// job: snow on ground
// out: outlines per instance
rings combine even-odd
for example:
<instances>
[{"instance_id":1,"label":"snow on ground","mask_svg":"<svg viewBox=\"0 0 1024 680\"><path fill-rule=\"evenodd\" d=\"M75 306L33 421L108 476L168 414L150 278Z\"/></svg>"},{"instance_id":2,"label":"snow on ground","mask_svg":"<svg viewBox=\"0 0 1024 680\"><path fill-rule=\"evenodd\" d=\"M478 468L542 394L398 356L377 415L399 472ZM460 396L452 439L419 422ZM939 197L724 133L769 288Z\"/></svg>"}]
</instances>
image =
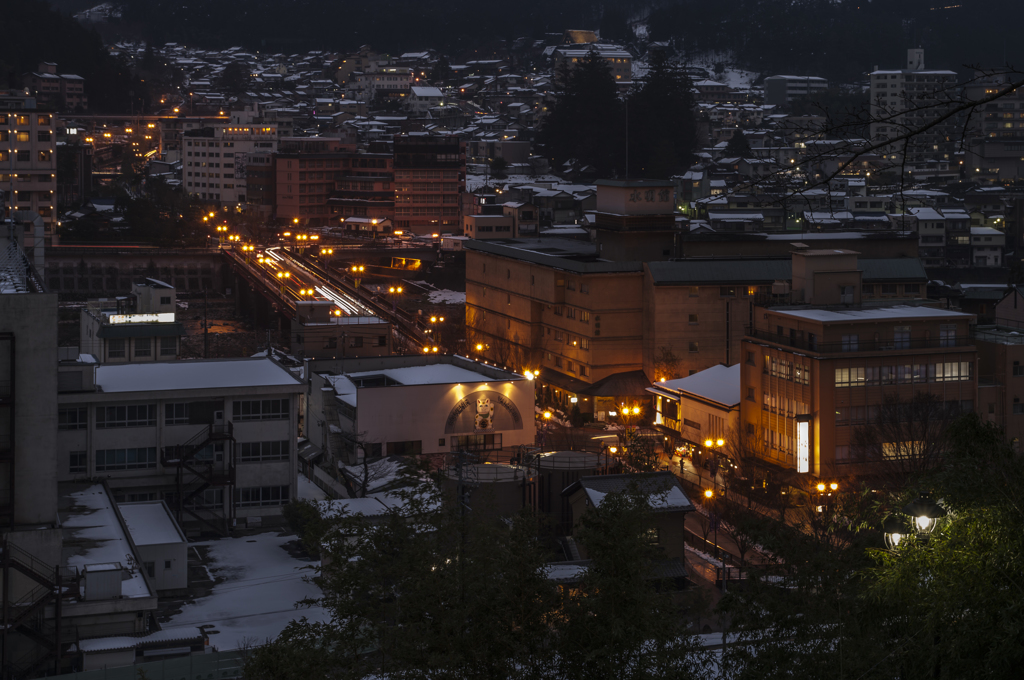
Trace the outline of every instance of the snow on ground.
<instances>
[{"instance_id":1,"label":"snow on ground","mask_svg":"<svg viewBox=\"0 0 1024 680\"><path fill-rule=\"evenodd\" d=\"M304 475L300 473L298 479L298 492L299 498L304 500L321 501L326 500L326 493L318 487Z\"/></svg>"},{"instance_id":2,"label":"snow on ground","mask_svg":"<svg viewBox=\"0 0 1024 680\"><path fill-rule=\"evenodd\" d=\"M732 88L745 89L751 87L752 83L758 76L757 72L747 71L731 67L727 67L721 76L713 76L715 79Z\"/></svg>"},{"instance_id":3,"label":"snow on ground","mask_svg":"<svg viewBox=\"0 0 1024 680\"><path fill-rule=\"evenodd\" d=\"M428 295L429 302L433 304L465 304L466 300L466 292L461 292L441 289L429 292Z\"/></svg>"},{"instance_id":4,"label":"snow on ground","mask_svg":"<svg viewBox=\"0 0 1024 680\"><path fill-rule=\"evenodd\" d=\"M210 570L214 576L224 580L213 587L210 595L184 605L181 612L163 625L170 627L212 625L210 640L220 650L236 649L247 640L259 643L275 638L291 620L305 617L312 621L326 621L329 615L321 608L296 608L295 604L303 598L319 596L319 589L302 578L313 575L312 569L303 569L318 564L292 557L282 546L296 539L294 535L263 534L234 537L193 544L209 547Z\"/></svg>"}]
</instances>

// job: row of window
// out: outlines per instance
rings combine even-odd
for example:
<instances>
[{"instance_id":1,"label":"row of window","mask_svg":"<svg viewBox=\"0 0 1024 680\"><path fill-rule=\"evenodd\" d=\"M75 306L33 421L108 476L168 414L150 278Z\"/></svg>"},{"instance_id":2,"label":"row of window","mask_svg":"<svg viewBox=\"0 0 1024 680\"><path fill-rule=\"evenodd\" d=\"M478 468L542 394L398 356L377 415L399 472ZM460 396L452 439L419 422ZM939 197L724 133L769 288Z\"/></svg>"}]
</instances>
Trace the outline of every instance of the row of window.
<instances>
[{"instance_id":1,"label":"row of window","mask_svg":"<svg viewBox=\"0 0 1024 680\"><path fill-rule=\"evenodd\" d=\"M914 364L842 368L835 368L835 387L853 387L875 385L914 384L971 380L973 376L973 362L941 362L925 364Z\"/></svg>"},{"instance_id":2,"label":"row of window","mask_svg":"<svg viewBox=\"0 0 1024 680\"><path fill-rule=\"evenodd\" d=\"M96 451L96 471L109 471L157 468L157 453L155 447L142 447L140 448L106 449L100 449ZM76 471L85 472L84 466L80 463L84 452L77 452L80 469Z\"/></svg>"},{"instance_id":3,"label":"row of window","mask_svg":"<svg viewBox=\"0 0 1024 680\"><path fill-rule=\"evenodd\" d=\"M12 125L25 126L30 125L30 115L16 114L0 113L0 125ZM39 114L36 119L37 125L43 126L47 126L51 125L52 117L50 114Z\"/></svg>"},{"instance_id":4,"label":"row of window","mask_svg":"<svg viewBox=\"0 0 1024 680\"><path fill-rule=\"evenodd\" d=\"M133 357L140 358L153 356L153 338L135 338L133 342ZM128 344L127 339L109 339L107 343L108 358L127 358ZM159 339L159 348L160 356L177 356L177 337L164 337Z\"/></svg>"},{"instance_id":5,"label":"row of window","mask_svg":"<svg viewBox=\"0 0 1024 680\"><path fill-rule=\"evenodd\" d=\"M562 342L564 338L565 344L569 346L578 347L583 350L590 350L590 342L589 338L574 335L557 330L552 331L549 327L546 334L553 336L555 342Z\"/></svg>"},{"instance_id":6,"label":"row of window","mask_svg":"<svg viewBox=\"0 0 1024 680\"><path fill-rule=\"evenodd\" d=\"M144 427L156 425L156 404L144 404L140 405L110 406L96 406L96 429L105 429L125 427ZM272 400L238 401L233 403L234 420L242 421L253 420L285 419L289 417L289 399L274 399ZM58 430L73 430L86 429L88 425L87 407L70 407L58 409ZM189 423L188 403L165 403L165 425L180 425Z\"/></svg>"},{"instance_id":7,"label":"row of window","mask_svg":"<svg viewBox=\"0 0 1024 680\"><path fill-rule=\"evenodd\" d=\"M590 311L571 307L553 306L553 313L557 316L563 316L569 319L578 319L584 323L589 323L590 319Z\"/></svg>"},{"instance_id":8,"label":"row of window","mask_svg":"<svg viewBox=\"0 0 1024 680\"><path fill-rule=\"evenodd\" d=\"M26 131L19 131L11 133L4 131L0 131L0 142L9 142L12 135L15 142L20 142L25 143L30 142L31 138L30 132ZM52 133L48 131L38 131L36 137L38 142L51 142Z\"/></svg>"},{"instance_id":9,"label":"row of window","mask_svg":"<svg viewBox=\"0 0 1024 680\"><path fill-rule=\"evenodd\" d=\"M32 152L29 150L15 150L14 155L15 161L21 163L27 163L32 162ZM42 150L37 152L37 162L49 162L52 158L52 151L48 150ZM9 162L9 154L6 149L0 153L0 161L5 162Z\"/></svg>"},{"instance_id":10,"label":"row of window","mask_svg":"<svg viewBox=\"0 0 1024 680\"><path fill-rule=\"evenodd\" d=\"M547 354L547 359L553 362L556 368L563 368L568 372L573 373L578 372L581 377L585 377L589 376L589 368L585 365L581 363L576 363L572 360L564 359L560 356L556 356L549 352Z\"/></svg>"},{"instance_id":11,"label":"row of window","mask_svg":"<svg viewBox=\"0 0 1024 680\"><path fill-rule=\"evenodd\" d=\"M243 463L287 461L289 457L289 445L287 440L280 441L252 442L245 442L238 444L238 462Z\"/></svg>"},{"instance_id":12,"label":"row of window","mask_svg":"<svg viewBox=\"0 0 1024 680\"><path fill-rule=\"evenodd\" d=\"M763 392L763 400L762 409L771 412L790 417L810 413L808 404L799 401L795 399L773 393ZM753 400L752 388L748 388L748 399Z\"/></svg>"},{"instance_id":13,"label":"row of window","mask_svg":"<svg viewBox=\"0 0 1024 680\"><path fill-rule=\"evenodd\" d=\"M796 383L805 385L809 384L810 376L810 366L795 362L777 359L766 355L764 358L764 367L763 372L771 376L791 381ZM753 364L753 353L748 351L748 363Z\"/></svg>"}]
</instances>

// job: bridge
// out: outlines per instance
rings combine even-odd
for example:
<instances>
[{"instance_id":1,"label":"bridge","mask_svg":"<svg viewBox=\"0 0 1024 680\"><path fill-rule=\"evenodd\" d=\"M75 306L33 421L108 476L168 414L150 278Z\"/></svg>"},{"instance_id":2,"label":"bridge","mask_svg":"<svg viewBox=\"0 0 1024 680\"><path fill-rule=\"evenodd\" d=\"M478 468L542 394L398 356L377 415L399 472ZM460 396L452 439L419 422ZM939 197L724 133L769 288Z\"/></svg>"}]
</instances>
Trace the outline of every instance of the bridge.
<instances>
[{"instance_id":1,"label":"bridge","mask_svg":"<svg viewBox=\"0 0 1024 680\"><path fill-rule=\"evenodd\" d=\"M345 316L374 316L390 322L397 337L413 347L433 349L432 339L420 325L416 317L398 307L396 298L408 283L401 282L386 286L387 292L394 288L396 292L376 293L359 284L346 268L338 269L331 266L330 262L290 251L283 247L271 247L261 251L230 248L221 251L230 261L235 274L249 283L252 288L273 303L284 316L295 318L297 301L308 300L330 301L336 305L338 313Z\"/></svg>"}]
</instances>

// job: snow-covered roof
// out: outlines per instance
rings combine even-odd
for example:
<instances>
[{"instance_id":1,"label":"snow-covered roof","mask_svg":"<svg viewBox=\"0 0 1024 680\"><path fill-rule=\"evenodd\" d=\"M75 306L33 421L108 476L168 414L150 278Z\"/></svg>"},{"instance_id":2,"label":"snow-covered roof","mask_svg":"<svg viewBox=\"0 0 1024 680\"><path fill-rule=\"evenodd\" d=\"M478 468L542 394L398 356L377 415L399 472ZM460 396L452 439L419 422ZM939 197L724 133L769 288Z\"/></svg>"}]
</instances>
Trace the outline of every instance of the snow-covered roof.
<instances>
[{"instance_id":1,"label":"snow-covered roof","mask_svg":"<svg viewBox=\"0 0 1024 680\"><path fill-rule=\"evenodd\" d=\"M873 321L908 318L926 319L931 318L969 320L973 315L950 310L941 309L930 307L916 307L905 305L897 305L892 307L870 308L855 310L838 310L834 311L821 309L773 310L776 314L824 322L844 322Z\"/></svg>"},{"instance_id":2,"label":"snow-covered roof","mask_svg":"<svg viewBox=\"0 0 1024 680\"><path fill-rule=\"evenodd\" d=\"M113 501L101 484L93 484L70 494L72 505L70 509L61 512L62 525L65 533L64 547L75 546L75 552L66 557L66 564L81 569L103 565L126 565L129 557L136 558L129 541L115 510ZM135 568L121 583L121 596L125 598L136 598L152 596L141 570Z\"/></svg>"},{"instance_id":3,"label":"snow-covered roof","mask_svg":"<svg viewBox=\"0 0 1024 680\"><path fill-rule=\"evenodd\" d=\"M78 641L77 649L83 652L92 653L136 648L141 645L147 644L194 640L204 636L197 626L168 627L143 636L117 636L87 639Z\"/></svg>"},{"instance_id":4,"label":"snow-covered roof","mask_svg":"<svg viewBox=\"0 0 1024 680\"><path fill-rule=\"evenodd\" d=\"M499 380L471 370L449 364L434 364L422 366L413 366L355 373L348 374L350 378L364 377L382 374L402 385L416 385L491 382L499 382Z\"/></svg>"},{"instance_id":5,"label":"snow-covered roof","mask_svg":"<svg viewBox=\"0 0 1024 680\"><path fill-rule=\"evenodd\" d=\"M727 366L719 364L684 378L658 382L649 390L656 390L660 387L674 392L690 394L728 406L733 406L739 404L741 400L741 364Z\"/></svg>"},{"instance_id":6,"label":"snow-covered roof","mask_svg":"<svg viewBox=\"0 0 1024 680\"><path fill-rule=\"evenodd\" d=\"M161 545L187 542L176 524L163 501L149 501L147 502L121 503L118 507L136 546Z\"/></svg>"},{"instance_id":7,"label":"snow-covered roof","mask_svg":"<svg viewBox=\"0 0 1024 680\"><path fill-rule=\"evenodd\" d=\"M294 386L301 389L301 382L286 370L270 359L236 359L181 361L98 366L96 376L96 383L103 392L130 392L199 389L214 389L275 386Z\"/></svg>"}]
</instances>

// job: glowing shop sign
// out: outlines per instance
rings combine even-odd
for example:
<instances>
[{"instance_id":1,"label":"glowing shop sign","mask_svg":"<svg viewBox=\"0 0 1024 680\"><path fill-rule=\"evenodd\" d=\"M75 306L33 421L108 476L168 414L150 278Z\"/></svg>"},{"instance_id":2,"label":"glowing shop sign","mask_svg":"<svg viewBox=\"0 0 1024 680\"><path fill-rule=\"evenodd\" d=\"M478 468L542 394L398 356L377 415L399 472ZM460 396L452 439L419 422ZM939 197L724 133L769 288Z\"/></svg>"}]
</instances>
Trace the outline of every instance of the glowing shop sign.
<instances>
[{"instance_id":1,"label":"glowing shop sign","mask_svg":"<svg viewBox=\"0 0 1024 680\"><path fill-rule=\"evenodd\" d=\"M797 421L797 472L801 473L805 473L809 472L809 421Z\"/></svg>"},{"instance_id":2,"label":"glowing shop sign","mask_svg":"<svg viewBox=\"0 0 1024 680\"><path fill-rule=\"evenodd\" d=\"M118 315L110 315L107 319L109 324L142 323L171 323L175 322L175 313L149 313Z\"/></svg>"}]
</instances>

